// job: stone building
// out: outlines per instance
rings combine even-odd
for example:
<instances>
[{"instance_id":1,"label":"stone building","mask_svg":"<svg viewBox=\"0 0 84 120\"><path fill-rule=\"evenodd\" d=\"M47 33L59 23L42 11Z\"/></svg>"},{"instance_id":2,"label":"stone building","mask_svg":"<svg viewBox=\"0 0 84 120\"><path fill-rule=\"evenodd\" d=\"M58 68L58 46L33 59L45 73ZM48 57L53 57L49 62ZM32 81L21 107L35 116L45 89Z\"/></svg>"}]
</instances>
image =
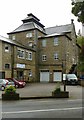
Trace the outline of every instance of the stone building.
<instances>
[{"instance_id":1,"label":"stone building","mask_svg":"<svg viewBox=\"0 0 84 120\"><path fill-rule=\"evenodd\" d=\"M30 80L28 79L33 79L32 77L32 73L34 78L35 78L35 59L34 61L35 55L35 50L33 49L31 49L27 47L27 48L16 41L13 41L9 39L2 36L0 36L0 57L1 55L0 60L0 78L9 78L13 77L21 79Z\"/></svg>"},{"instance_id":2,"label":"stone building","mask_svg":"<svg viewBox=\"0 0 84 120\"><path fill-rule=\"evenodd\" d=\"M17 47L17 45L12 45L14 50L13 57L12 55L13 62L11 65L13 66L11 71L12 71L11 75L14 77L22 77L27 80L29 79L30 81L39 82L45 81L50 82L62 81L62 74L65 73L76 73L76 68L78 60L78 55L79 47L76 42L76 38L75 27L73 21L74 20L71 20L71 24L64 25L51 27L47 28L42 24L38 18L31 13L29 14L28 14L26 18L22 20L22 25L17 28L13 31L9 33L8 33L10 41L16 43L17 43L21 46ZM32 60L27 60L28 54L33 57Z\"/></svg>"}]
</instances>

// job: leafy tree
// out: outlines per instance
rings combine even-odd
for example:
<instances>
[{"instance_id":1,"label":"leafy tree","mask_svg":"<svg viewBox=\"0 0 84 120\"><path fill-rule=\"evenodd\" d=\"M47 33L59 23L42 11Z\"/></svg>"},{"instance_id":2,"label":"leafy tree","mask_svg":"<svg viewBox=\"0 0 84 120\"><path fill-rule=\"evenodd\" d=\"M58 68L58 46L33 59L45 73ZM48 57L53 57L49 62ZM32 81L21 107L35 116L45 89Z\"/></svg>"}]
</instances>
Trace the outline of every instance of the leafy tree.
<instances>
[{"instance_id":1,"label":"leafy tree","mask_svg":"<svg viewBox=\"0 0 84 120\"><path fill-rule=\"evenodd\" d=\"M80 22L84 23L84 1L82 2L74 2L73 0L72 4L73 8L72 6L72 12L77 18L78 16L78 22Z\"/></svg>"},{"instance_id":2,"label":"leafy tree","mask_svg":"<svg viewBox=\"0 0 84 120\"><path fill-rule=\"evenodd\" d=\"M79 60L78 69L83 75L84 73L84 37L83 36L79 36L77 39L77 43L81 46L81 50L79 56Z\"/></svg>"}]
</instances>

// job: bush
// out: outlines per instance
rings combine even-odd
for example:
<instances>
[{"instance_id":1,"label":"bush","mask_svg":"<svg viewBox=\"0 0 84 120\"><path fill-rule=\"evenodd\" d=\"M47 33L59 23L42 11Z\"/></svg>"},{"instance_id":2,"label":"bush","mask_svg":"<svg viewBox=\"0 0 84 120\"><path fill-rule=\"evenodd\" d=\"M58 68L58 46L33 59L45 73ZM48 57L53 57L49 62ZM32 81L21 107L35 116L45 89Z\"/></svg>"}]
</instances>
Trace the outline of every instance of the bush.
<instances>
[{"instance_id":1,"label":"bush","mask_svg":"<svg viewBox=\"0 0 84 120\"><path fill-rule=\"evenodd\" d=\"M16 90L14 86L10 86L6 88L5 89L5 94L15 94L16 92Z\"/></svg>"},{"instance_id":2,"label":"bush","mask_svg":"<svg viewBox=\"0 0 84 120\"><path fill-rule=\"evenodd\" d=\"M57 83L55 90L53 91L54 93L59 92L61 92L60 83Z\"/></svg>"}]
</instances>

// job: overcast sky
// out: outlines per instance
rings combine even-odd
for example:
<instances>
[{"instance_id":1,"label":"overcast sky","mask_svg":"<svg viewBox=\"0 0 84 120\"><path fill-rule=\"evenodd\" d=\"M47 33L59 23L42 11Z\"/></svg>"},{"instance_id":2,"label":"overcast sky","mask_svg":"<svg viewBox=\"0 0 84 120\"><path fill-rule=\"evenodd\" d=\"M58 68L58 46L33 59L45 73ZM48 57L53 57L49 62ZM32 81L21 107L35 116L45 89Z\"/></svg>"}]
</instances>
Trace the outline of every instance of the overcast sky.
<instances>
[{"instance_id":1,"label":"overcast sky","mask_svg":"<svg viewBox=\"0 0 84 120\"><path fill-rule=\"evenodd\" d=\"M71 13L71 8L72 8L71 4L71 0L0 0L0 35L7 37L7 33L11 32L22 24L22 21L21 20L27 17L27 14L32 13L38 18L39 18L41 23L46 27L50 27L58 25L70 24L71 23L71 19L75 19L74 20L76 31L78 34L78 30L82 28L80 23L77 22L77 18L73 15Z\"/></svg>"}]
</instances>

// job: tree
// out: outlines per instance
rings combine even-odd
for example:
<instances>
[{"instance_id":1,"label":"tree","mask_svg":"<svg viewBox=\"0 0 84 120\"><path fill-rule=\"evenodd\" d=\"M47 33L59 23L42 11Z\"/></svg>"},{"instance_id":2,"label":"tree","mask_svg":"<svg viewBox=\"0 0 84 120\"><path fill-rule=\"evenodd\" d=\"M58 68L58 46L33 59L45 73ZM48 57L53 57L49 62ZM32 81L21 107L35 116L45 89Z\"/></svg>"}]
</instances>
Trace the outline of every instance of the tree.
<instances>
[{"instance_id":1,"label":"tree","mask_svg":"<svg viewBox=\"0 0 84 120\"><path fill-rule=\"evenodd\" d=\"M72 9L72 13L77 17L78 17L78 22L80 22L84 23L84 1L82 2L76 2L72 1L72 7L73 5Z\"/></svg>"},{"instance_id":2,"label":"tree","mask_svg":"<svg viewBox=\"0 0 84 120\"><path fill-rule=\"evenodd\" d=\"M84 37L82 36L78 36L77 41L77 43L81 46L81 50L79 55L79 59L78 70L79 72L80 70L81 74L84 74Z\"/></svg>"}]
</instances>

